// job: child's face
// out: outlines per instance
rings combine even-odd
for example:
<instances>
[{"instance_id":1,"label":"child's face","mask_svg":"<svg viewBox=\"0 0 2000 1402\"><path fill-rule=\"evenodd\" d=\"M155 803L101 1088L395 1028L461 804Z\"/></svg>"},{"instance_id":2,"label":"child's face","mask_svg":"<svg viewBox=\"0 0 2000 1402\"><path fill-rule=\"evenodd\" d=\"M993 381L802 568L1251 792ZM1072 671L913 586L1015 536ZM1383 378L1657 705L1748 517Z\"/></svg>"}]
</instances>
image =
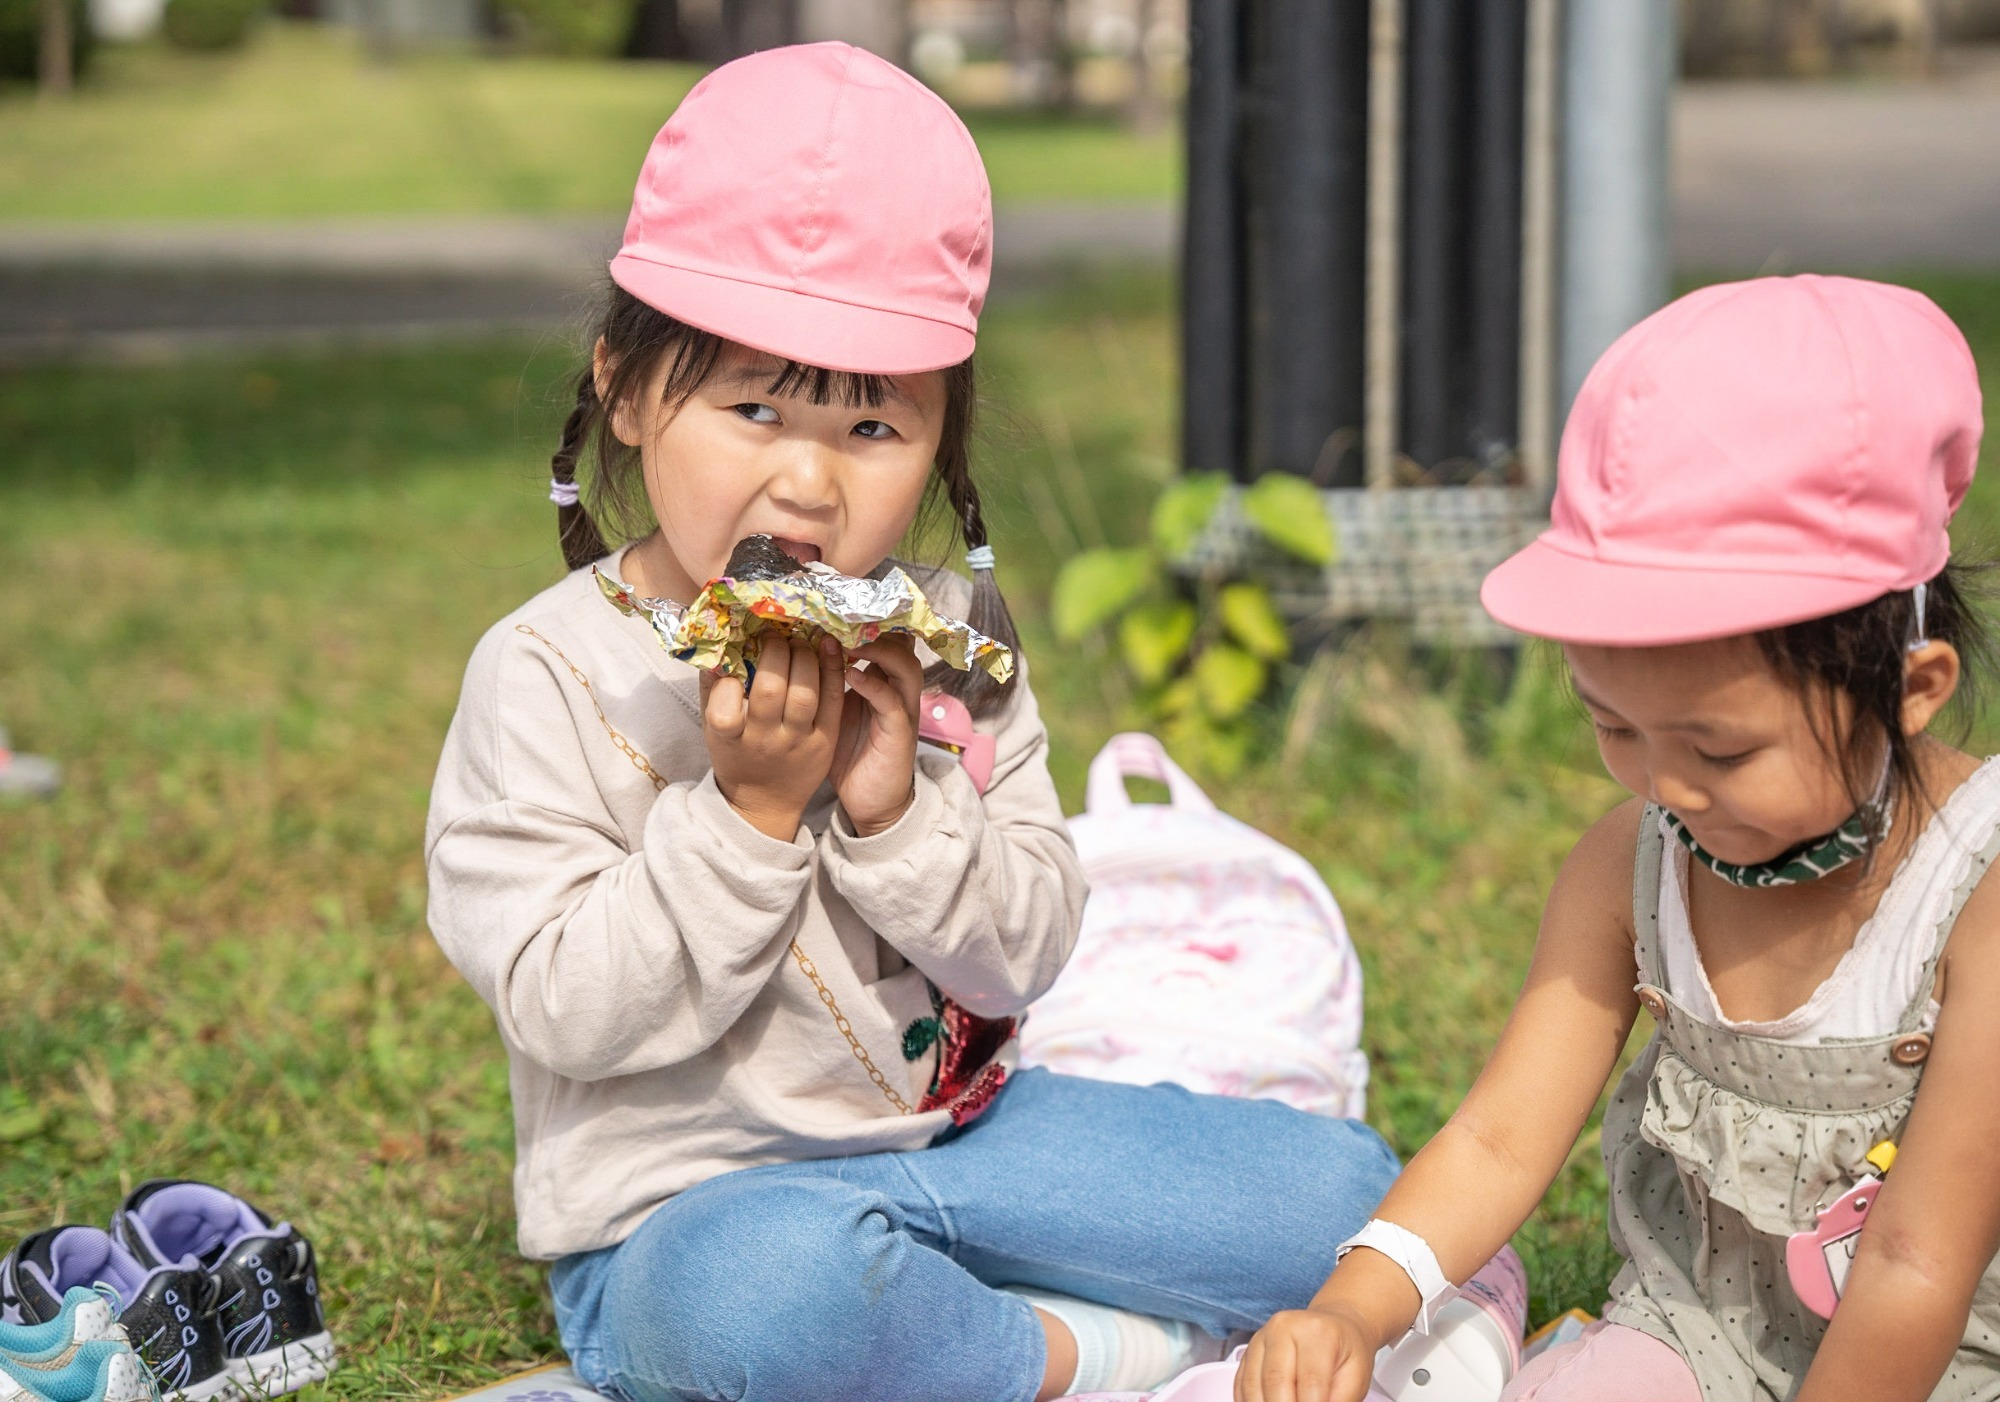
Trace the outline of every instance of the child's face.
<instances>
[{"instance_id":1,"label":"child's face","mask_svg":"<svg viewBox=\"0 0 2000 1402\"><path fill-rule=\"evenodd\" d=\"M782 362L768 355L730 344L711 378L676 412L660 398L668 367L664 363L631 409L612 416L617 437L640 447L646 488L665 549L646 558L652 587L686 603L707 580L720 575L735 544L748 534L770 534L786 551L806 561L820 560L843 573L864 576L892 552L916 516L938 451L945 411L944 375L936 372L893 378L889 395L880 406L816 405L800 395L773 396L766 389L777 377Z\"/></svg>"},{"instance_id":2,"label":"child's face","mask_svg":"<svg viewBox=\"0 0 2000 1402\"><path fill-rule=\"evenodd\" d=\"M1579 694L1595 723L1600 752L1611 775L1630 792L1659 804L1680 818L1703 849L1722 861L1739 864L1759 863L1834 829L1855 809L1827 739L1815 734L1805 698L1776 676L1753 641L1741 638L1661 648L1613 648L1570 644L1563 648ZM1837 698L1834 735L1844 735L1853 714L1843 695Z\"/></svg>"}]
</instances>

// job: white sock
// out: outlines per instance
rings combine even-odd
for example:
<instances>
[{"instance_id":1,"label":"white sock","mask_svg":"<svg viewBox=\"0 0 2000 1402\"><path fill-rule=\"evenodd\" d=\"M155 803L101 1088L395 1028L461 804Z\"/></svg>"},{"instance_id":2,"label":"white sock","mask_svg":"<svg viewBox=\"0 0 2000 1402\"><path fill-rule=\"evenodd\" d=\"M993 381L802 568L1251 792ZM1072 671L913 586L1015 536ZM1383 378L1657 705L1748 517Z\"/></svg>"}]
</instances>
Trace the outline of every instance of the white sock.
<instances>
[{"instance_id":1,"label":"white sock","mask_svg":"<svg viewBox=\"0 0 2000 1402\"><path fill-rule=\"evenodd\" d=\"M1077 1372L1064 1390L1068 1393L1153 1390L1196 1364L1220 1357L1220 1343L1190 1324L1136 1313L1069 1297L1018 1286L1008 1286L1007 1291L1022 1297L1038 1310L1059 1319L1071 1332L1078 1351Z\"/></svg>"}]
</instances>

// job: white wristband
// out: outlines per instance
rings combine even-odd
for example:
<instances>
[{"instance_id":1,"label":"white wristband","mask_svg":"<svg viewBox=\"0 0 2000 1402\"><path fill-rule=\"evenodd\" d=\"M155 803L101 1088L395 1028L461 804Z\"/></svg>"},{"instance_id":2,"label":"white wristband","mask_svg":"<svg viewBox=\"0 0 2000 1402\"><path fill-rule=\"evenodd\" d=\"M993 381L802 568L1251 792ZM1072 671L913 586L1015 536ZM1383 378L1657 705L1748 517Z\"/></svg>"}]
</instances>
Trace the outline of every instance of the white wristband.
<instances>
[{"instance_id":1,"label":"white wristband","mask_svg":"<svg viewBox=\"0 0 2000 1402\"><path fill-rule=\"evenodd\" d=\"M1437 1312L1459 1295L1459 1289L1451 1284L1443 1273L1432 1248L1422 1237L1397 1224L1381 1219L1371 1219L1360 1231L1340 1244L1336 1252L1336 1263L1356 1247L1367 1247L1385 1256L1404 1270L1421 1296L1420 1309L1412 1327L1418 1334L1429 1335Z\"/></svg>"}]
</instances>

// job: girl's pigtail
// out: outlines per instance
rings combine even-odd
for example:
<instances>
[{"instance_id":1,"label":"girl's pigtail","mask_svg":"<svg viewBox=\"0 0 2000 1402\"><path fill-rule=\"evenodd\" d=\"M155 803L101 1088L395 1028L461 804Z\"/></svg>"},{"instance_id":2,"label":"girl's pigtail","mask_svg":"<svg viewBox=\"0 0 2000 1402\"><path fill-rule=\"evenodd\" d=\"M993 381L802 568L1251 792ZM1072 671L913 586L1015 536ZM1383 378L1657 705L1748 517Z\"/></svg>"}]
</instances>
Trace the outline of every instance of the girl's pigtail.
<instances>
[{"instance_id":1,"label":"girl's pigtail","mask_svg":"<svg viewBox=\"0 0 2000 1402\"><path fill-rule=\"evenodd\" d=\"M551 498L557 502L559 540L567 567L574 571L604 556L607 547L597 527L580 500L575 477L576 465L584 446L602 413L592 369L588 365L579 376L575 404L564 425L559 445L551 460Z\"/></svg>"},{"instance_id":2,"label":"girl's pigtail","mask_svg":"<svg viewBox=\"0 0 2000 1402\"><path fill-rule=\"evenodd\" d=\"M965 545L972 552L990 545L980 497L972 480L969 457L970 425L947 425L938 470ZM966 621L976 630L1010 648L1019 660L1020 646L1018 633L998 584L989 557L972 568L972 596ZM939 662L927 671L926 684L960 699L975 716L984 716L1010 697L1015 682L997 683L981 668L960 673ZM969 384L950 396L948 403L965 405L962 411L969 416L972 397ZM958 368L970 377L970 364Z\"/></svg>"}]
</instances>

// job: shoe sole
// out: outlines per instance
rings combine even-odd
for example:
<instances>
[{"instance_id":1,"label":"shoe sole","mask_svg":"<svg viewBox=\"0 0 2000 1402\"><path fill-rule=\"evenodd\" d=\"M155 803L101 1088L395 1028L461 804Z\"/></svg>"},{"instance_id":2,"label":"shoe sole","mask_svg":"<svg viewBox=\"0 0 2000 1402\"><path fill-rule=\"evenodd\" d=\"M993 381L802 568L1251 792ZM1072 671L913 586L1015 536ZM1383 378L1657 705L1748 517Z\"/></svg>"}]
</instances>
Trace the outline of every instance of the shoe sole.
<instances>
[{"instance_id":1,"label":"shoe sole","mask_svg":"<svg viewBox=\"0 0 2000 1402\"><path fill-rule=\"evenodd\" d=\"M261 1353L227 1361L227 1376L249 1397L275 1398L297 1391L312 1383L325 1380L337 1364L335 1346L330 1332L323 1332Z\"/></svg>"},{"instance_id":2,"label":"shoe sole","mask_svg":"<svg viewBox=\"0 0 2000 1402\"><path fill-rule=\"evenodd\" d=\"M226 1369L201 1382L182 1389L161 1388L160 1395L167 1402L211 1402L219 1398L227 1402L234 1402L243 1395L234 1377Z\"/></svg>"}]
</instances>

